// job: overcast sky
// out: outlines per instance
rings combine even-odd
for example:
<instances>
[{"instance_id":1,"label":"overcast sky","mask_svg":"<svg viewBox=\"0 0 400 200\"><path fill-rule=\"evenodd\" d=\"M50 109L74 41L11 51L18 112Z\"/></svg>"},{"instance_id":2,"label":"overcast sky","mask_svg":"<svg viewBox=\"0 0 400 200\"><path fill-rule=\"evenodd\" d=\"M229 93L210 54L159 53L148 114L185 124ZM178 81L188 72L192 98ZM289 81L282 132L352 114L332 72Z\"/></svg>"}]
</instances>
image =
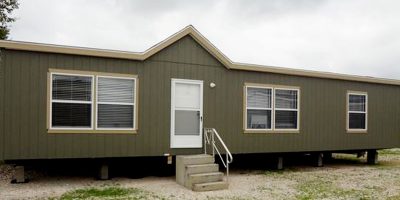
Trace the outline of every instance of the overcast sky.
<instances>
[{"instance_id":1,"label":"overcast sky","mask_svg":"<svg viewBox=\"0 0 400 200\"><path fill-rule=\"evenodd\" d=\"M20 0L20 8L13 14L19 19L12 25L10 39L15 40L120 50L141 52L190 24L194 25L200 32L233 61L247 63L324 71L400 79L400 1L396 0L300 0L218 1L193 1L185 0L179 1L119 0Z\"/></svg>"}]
</instances>

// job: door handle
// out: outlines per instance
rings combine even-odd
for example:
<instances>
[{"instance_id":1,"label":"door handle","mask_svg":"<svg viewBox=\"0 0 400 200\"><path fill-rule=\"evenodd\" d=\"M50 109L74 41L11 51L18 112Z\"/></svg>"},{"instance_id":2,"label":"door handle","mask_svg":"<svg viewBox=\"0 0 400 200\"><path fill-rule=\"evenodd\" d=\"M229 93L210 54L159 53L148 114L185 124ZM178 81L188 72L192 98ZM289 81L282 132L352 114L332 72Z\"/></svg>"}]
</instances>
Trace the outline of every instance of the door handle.
<instances>
[{"instance_id":1,"label":"door handle","mask_svg":"<svg viewBox=\"0 0 400 200\"><path fill-rule=\"evenodd\" d=\"M197 111L197 116L199 116L201 123L203 120L203 116L201 116L200 111Z\"/></svg>"}]
</instances>

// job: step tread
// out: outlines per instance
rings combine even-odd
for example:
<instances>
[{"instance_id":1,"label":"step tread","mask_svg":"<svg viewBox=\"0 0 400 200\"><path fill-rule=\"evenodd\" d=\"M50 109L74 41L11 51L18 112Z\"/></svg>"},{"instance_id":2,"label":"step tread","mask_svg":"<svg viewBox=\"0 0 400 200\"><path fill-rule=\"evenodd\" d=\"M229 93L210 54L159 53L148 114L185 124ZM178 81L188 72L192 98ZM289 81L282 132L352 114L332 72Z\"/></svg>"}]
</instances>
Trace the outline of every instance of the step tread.
<instances>
[{"instance_id":1,"label":"step tread","mask_svg":"<svg viewBox=\"0 0 400 200\"><path fill-rule=\"evenodd\" d=\"M209 176L220 175L224 175L224 173L220 172L206 172L208 173L203 173L191 174L188 176L194 177Z\"/></svg>"},{"instance_id":2,"label":"step tread","mask_svg":"<svg viewBox=\"0 0 400 200\"><path fill-rule=\"evenodd\" d=\"M213 156L206 154L195 154L193 155L180 155L180 157L187 158L201 158L205 157L210 158L208 157L213 157Z\"/></svg>"},{"instance_id":3,"label":"step tread","mask_svg":"<svg viewBox=\"0 0 400 200\"><path fill-rule=\"evenodd\" d=\"M191 157L189 158L183 158L181 159L183 164L186 166L190 165L207 164L211 164L215 163L215 161L213 157Z\"/></svg>"},{"instance_id":4,"label":"step tread","mask_svg":"<svg viewBox=\"0 0 400 200\"><path fill-rule=\"evenodd\" d=\"M228 182L224 181L213 181L215 182L200 183L193 184L197 186L201 186L216 185L224 184L228 185Z\"/></svg>"},{"instance_id":5,"label":"step tread","mask_svg":"<svg viewBox=\"0 0 400 200\"><path fill-rule=\"evenodd\" d=\"M207 163L205 164L194 164L186 165L187 168L203 167L207 167L210 166L208 167L214 166L218 165L217 166L219 165L215 163Z\"/></svg>"},{"instance_id":6,"label":"step tread","mask_svg":"<svg viewBox=\"0 0 400 200\"><path fill-rule=\"evenodd\" d=\"M210 191L217 190L228 189L229 185L228 182L224 181L214 181L216 182L199 183L194 184L192 189L194 190L192 191Z\"/></svg>"}]
</instances>

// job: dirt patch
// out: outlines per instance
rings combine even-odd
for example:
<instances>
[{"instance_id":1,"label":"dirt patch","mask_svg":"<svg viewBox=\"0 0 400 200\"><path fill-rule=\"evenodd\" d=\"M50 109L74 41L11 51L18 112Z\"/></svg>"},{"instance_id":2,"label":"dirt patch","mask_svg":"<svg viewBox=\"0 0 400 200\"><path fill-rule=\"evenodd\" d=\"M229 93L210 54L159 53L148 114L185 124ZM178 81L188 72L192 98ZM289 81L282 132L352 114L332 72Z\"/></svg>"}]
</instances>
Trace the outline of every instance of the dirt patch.
<instances>
[{"instance_id":1,"label":"dirt patch","mask_svg":"<svg viewBox=\"0 0 400 200\"><path fill-rule=\"evenodd\" d=\"M0 164L0 181L6 181L11 180L14 173L14 168L12 166L8 165Z\"/></svg>"}]
</instances>

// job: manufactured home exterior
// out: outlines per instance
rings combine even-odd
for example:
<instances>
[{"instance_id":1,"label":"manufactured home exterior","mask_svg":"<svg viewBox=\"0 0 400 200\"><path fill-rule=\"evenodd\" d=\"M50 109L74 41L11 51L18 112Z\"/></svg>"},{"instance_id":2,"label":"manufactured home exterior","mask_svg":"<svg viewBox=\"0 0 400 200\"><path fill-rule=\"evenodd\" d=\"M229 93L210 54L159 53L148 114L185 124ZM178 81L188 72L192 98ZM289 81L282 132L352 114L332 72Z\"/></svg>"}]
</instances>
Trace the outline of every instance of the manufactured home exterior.
<instances>
[{"instance_id":1,"label":"manufactured home exterior","mask_svg":"<svg viewBox=\"0 0 400 200\"><path fill-rule=\"evenodd\" d=\"M232 154L263 153L343 151L378 149L400 147L400 81L375 78L233 63L190 25L181 31L143 53L136 53L69 47L21 42L0 41L0 160L56 159L61 158L100 158L197 154L203 152L202 127L216 128ZM64 84L70 84L65 92ZM70 89L79 90L75 93Z\"/></svg>"}]
</instances>

